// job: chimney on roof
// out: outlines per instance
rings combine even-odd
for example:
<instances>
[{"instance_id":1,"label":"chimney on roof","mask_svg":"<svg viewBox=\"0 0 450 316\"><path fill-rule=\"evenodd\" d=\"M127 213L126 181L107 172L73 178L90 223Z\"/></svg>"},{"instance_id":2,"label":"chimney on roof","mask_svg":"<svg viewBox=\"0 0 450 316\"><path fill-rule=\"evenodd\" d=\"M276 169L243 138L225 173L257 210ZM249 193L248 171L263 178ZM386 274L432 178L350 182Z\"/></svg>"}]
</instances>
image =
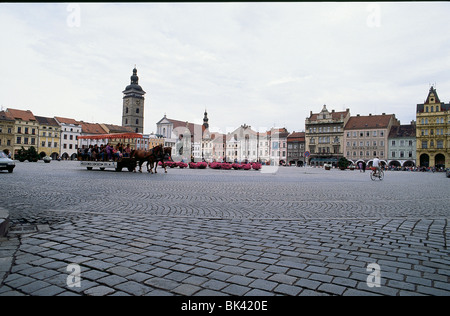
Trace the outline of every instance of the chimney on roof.
<instances>
[{"instance_id":1,"label":"chimney on roof","mask_svg":"<svg viewBox=\"0 0 450 316\"><path fill-rule=\"evenodd\" d=\"M360 117L360 114L357 114L357 117Z\"/></svg>"},{"instance_id":2,"label":"chimney on roof","mask_svg":"<svg viewBox=\"0 0 450 316\"><path fill-rule=\"evenodd\" d=\"M370 114L369 112L369 116L372 116L371 112Z\"/></svg>"},{"instance_id":3,"label":"chimney on roof","mask_svg":"<svg viewBox=\"0 0 450 316\"><path fill-rule=\"evenodd\" d=\"M386 115L386 113L382 113L382 115Z\"/></svg>"}]
</instances>

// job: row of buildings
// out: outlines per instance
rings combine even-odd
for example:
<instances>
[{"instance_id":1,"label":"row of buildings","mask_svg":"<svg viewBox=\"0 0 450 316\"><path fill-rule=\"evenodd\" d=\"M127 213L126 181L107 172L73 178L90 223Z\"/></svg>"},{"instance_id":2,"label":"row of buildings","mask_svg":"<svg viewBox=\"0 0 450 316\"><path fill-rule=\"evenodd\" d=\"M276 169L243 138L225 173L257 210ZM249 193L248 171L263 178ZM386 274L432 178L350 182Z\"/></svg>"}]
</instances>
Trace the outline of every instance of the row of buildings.
<instances>
[{"instance_id":1,"label":"row of buildings","mask_svg":"<svg viewBox=\"0 0 450 316\"><path fill-rule=\"evenodd\" d=\"M209 131L209 119L205 110L202 126L165 117L157 123L157 134L163 137L166 145L174 148L174 153L185 160L189 157L196 160L259 161L273 164L284 163L302 166L306 164L321 167L324 163L336 164L342 156L356 164L360 162L370 163L377 156L386 166L403 167L449 167L450 161L450 105L440 101L435 88L431 87L424 103L416 105L416 120L405 125L401 124L394 114L371 114L364 116L358 114L352 116L349 109L339 112L328 110L326 105L317 113L310 112L310 116L306 118L304 132L289 132L284 128L273 128L267 131L258 131L245 124L232 131L224 134Z\"/></svg>"},{"instance_id":2,"label":"row of buildings","mask_svg":"<svg viewBox=\"0 0 450 316\"><path fill-rule=\"evenodd\" d=\"M98 123L90 123L69 118L57 117L46 117L34 115L31 111L25 110L11 109L9 108L4 111L0 111L0 150L10 153L13 158L21 148L28 149L33 146L41 157L49 156L55 159L59 158L64 159L77 159L80 150L89 145L89 141L80 140L79 136L122 133L131 133L135 131L133 128L110 124ZM135 140L134 148L149 148L164 143L162 139L153 135L143 135L143 138Z\"/></svg>"},{"instance_id":3,"label":"row of buildings","mask_svg":"<svg viewBox=\"0 0 450 316\"><path fill-rule=\"evenodd\" d=\"M173 156L178 160L237 161L258 161L273 165L281 163L320 166L326 163L336 164L340 158L344 157L356 164L360 162L369 163L375 157L379 157L383 163L399 167L416 166L429 167L433 166L444 167L450 165L450 104L441 102L434 87L430 88L428 95L424 102L416 105L416 120L406 125L401 125L395 114L351 115L350 110L341 111L329 110L325 104L320 112L312 113L305 119L304 132L290 132L285 128L273 128L269 130L256 130L245 124L233 130L222 133L210 130L208 114L205 109L202 125L168 118L166 115L156 123L156 134L143 134L145 92L138 82L139 78L135 67L129 83L123 92L123 103L122 126L108 124L90 123L68 118L35 116L31 111L8 109L0 112L0 150L7 150L14 155L19 149L34 146L40 155L54 158L75 159L81 150L86 150L92 143L80 136L119 133L140 133L142 137L135 140L131 147L146 149L162 144L173 148Z\"/></svg>"}]
</instances>

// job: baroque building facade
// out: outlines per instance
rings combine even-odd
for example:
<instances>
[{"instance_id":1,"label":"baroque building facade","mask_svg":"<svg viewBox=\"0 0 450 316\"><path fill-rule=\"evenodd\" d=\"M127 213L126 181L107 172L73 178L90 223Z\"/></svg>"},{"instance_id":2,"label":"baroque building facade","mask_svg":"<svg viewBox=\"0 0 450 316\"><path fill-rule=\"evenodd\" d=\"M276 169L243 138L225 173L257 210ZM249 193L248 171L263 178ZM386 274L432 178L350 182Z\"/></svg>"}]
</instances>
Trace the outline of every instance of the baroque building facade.
<instances>
[{"instance_id":1,"label":"baroque building facade","mask_svg":"<svg viewBox=\"0 0 450 316\"><path fill-rule=\"evenodd\" d=\"M320 112L316 113L310 112L310 116L305 120L305 142L306 150L309 154L307 164L315 166L321 166L326 163L336 165L339 159L344 156L344 128L350 118L350 109L341 112L329 111L328 110L325 104Z\"/></svg>"},{"instance_id":2,"label":"baroque building facade","mask_svg":"<svg viewBox=\"0 0 450 316\"><path fill-rule=\"evenodd\" d=\"M448 168L450 165L450 105L440 101L436 89L432 86L429 91L427 98L423 104L417 104L416 111L416 116L417 160L419 165L423 167L429 167Z\"/></svg>"}]
</instances>

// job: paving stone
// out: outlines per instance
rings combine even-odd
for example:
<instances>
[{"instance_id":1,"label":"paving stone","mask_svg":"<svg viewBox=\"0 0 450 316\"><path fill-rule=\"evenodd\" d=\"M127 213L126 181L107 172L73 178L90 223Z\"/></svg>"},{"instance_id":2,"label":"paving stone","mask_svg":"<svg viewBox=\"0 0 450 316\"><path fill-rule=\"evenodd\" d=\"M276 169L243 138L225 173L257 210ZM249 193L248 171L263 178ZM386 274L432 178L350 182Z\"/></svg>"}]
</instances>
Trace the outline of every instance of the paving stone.
<instances>
[{"instance_id":1,"label":"paving stone","mask_svg":"<svg viewBox=\"0 0 450 316\"><path fill-rule=\"evenodd\" d=\"M175 293L186 296L191 296L193 295L201 289L200 287L190 284L183 284L179 286L172 290Z\"/></svg>"},{"instance_id":2,"label":"paving stone","mask_svg":"<svg viewBox=\"0 0 450 316\"><path fill-rule=\"evenodd\" d=\"M95 286L97 287L93 287L85 291L84 290L84 294L91 296L103 296L111 294L115 292L116 291L112 288L104 286Z\"/></svg>"},{"instance_id":3,"label":"paving stone","mask_svg":"<svg viewBox=\"0 0 450 316\"><path fill-rule=\"evenodd\" d=\"M148 293L154 289L143 284L137 282L131 281L126 281L128 282L121 283L115 286L114 288L122 291L134 296L142 296Z\"/></svg>"}]
</instances>

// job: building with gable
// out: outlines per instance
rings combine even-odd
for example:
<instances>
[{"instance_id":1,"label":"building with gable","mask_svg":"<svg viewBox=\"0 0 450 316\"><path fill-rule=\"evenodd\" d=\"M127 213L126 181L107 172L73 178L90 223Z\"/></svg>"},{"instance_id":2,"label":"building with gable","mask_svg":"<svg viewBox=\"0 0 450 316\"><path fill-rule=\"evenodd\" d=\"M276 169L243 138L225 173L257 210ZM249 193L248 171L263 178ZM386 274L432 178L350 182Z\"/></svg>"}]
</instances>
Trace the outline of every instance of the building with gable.
<instances>
[{"instance_id":1,"label":"building with gable","mask_svg":"<svg viewBox=\"0 0 450 316\"><path fill-rule=\"evenodd\" d=\"M350 118L350 110L348 109L342 112L328 111L326 105L324 105L321 112L317 113L310 112L310 116L305 120L305 143L306 149L310 154L308 161L308 165L318 166L322 166L326 163L336 165L339 159L344 156L344 128Z\"/></svg>"},{"instance_id":2,"label":"building with gable","mask_svg":"<svg viewBox=\"0 0 450 316\"><path fill-rule=\"evenodd\" d=\"M437 93L436 89L432 86L424 103L416 105L416 126L417 148L417 161L420 166L425 167L449 168L450 164L450 104L441 102Z\"/></svg>"}]
</instances>

